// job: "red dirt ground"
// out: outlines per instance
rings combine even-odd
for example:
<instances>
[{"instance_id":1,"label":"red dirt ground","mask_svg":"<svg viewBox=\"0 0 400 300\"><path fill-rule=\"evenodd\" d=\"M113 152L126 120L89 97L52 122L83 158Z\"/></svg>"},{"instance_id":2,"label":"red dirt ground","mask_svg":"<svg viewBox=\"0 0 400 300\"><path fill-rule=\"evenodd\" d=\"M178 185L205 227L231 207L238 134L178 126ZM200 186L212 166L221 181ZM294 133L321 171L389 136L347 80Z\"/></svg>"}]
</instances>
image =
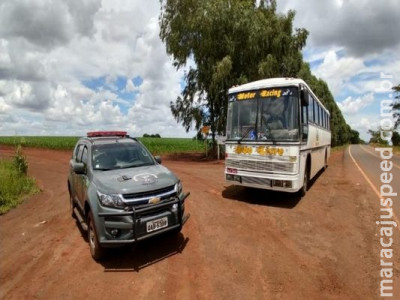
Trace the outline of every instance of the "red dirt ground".
<instances>
[{"instance_id":1,"label":"red dirt ground","mask_svg":"<svg viewBox=\"0 0 400 300\"><path fill-rule=\"evenodd\" d=\"M42 192L25 200L19 207L0 217L0 299L7 299L108 299L155 299L159 298L178 299L362 299L379 298L379 249L378 230L375 222L379 216L379 201L344 151L332 153L328 170L320 174L305 197L301 198L288 194L230 186L223 179L224 161L202 161L190 159L164 158L163 163L181 178L185 190L192 192L186 203L186 211L192 214L179 237L163 237L145 242L136 247L113 250L107 260L98 264L91 258L88 245L75 221L70 217L67 190L68 166L71 152L36 149L24 149L29 161L29 172L36 180ZM11 155L12 149L1 147L0 157ZM394 252L399 252L400 246L397 237ZM398 266L394 276L399 277Z\"/></svg>"}]
</instances>

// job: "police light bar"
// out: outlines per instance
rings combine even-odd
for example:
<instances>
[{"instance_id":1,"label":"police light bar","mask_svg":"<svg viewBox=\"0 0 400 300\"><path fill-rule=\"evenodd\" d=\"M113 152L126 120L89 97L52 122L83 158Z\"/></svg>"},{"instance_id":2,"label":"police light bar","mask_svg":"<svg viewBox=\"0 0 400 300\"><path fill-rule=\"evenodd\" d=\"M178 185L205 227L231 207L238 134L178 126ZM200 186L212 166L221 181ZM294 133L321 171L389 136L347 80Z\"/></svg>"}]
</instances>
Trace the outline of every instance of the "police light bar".
<instances>
[{"instance_id":1,"label":"police light bar","mask_svg":"<svg viewBox=\"0 0 400 300\"><path fill-rule=\"evenodd\" d=\"M127 132L125 131L96 131L94 132L87 132L87 137L94 137L111 136L126 136L127 134Z\"/></svg>"}]
</instances>

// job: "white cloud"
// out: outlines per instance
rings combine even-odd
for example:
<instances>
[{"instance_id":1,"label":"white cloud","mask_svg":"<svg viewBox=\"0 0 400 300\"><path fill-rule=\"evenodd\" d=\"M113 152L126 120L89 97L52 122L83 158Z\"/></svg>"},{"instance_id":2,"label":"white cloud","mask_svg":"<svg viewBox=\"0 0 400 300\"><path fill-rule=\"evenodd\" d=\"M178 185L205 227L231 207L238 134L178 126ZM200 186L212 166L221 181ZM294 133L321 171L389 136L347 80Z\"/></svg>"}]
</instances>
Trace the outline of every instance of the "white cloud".
<instances>
[{"instance_id":1,"label":"white cloud","mask_svg":"<svg viewBox=\"0 0 400 300\"><path fill-rule=\"evenodd\" d=\"M323 62L313 70L314 74L319 77L327 81L329 87L334 95L339 94L342 89L344 85L348 83L350 79L365 69L365 65L361 59L349 57L338 57L335 51L329 51L324 58Z\"/></svg>"},{"instance_id":2,"label":"white cloud","mask_svg":"<svg viewBox=\"0 0 400 300\"><path fill-rule=\"evenodd\" d=\"M104 129L125 129L135 136L139 136L145 133L159 133L163 136L186 136L184 129L173 118L169 108L170 101L174 101L180 92L180 82L184 71L176 71L171 62L159 37L158 17L160 8L159 1L152 1L144 4L140 1L119 1L105 0L101 2L92 0L78 1L73 0L61 1L40 0L36 1L19 0L15 1L8 0L0 3L0 115L3 115L0 130L2 134L51 134L82 135L89 130ZM105 85L95 90L86 87L82 82L99 79L105 77ZM117 86L117 78L127 78L125 87ZM139 77L144 81L141 85L135 86L131 79ZM135 92L136 99L124 97L121 94ZM17 116L11 120L10 115Z\"/></svg>"},{"instance_id":3,"label":"white cloud","mask_svg":"<svg viewBox=\"0 0 400 300\"><path fill-rule=\"evenodd\" d=\"M345 116L346 120L351 127L352 129L357 130L360 134L360 136L363 140L368 142L371 136L367 133L369 129L376 130L378 129L380 120L378 115L362 114L355 114L353 115L347 115Z\"/></svg>"},{"instance_id":4,"label":"white cloud","mask_svg":"<svg viewBox=\"0 0 400 300\"><path fill-rule=\"evenodd\" d=\"M102 129L127 129L133 136L145 133L159 133L163 136L186 136L184 129L174 120L168 104L180 94L183 71L176 71L159 38L158 18L160 7L159 1L148 1L145 6L142 1L108 0L101 1L91 0L35 0L4 0L0 4L0 134L53 134L80 135L89 130ZM400 72L399 56L373 67L366 67L363 59L353 56L337 56L338 51L344 54L353 43L337 43L337 38L323 43L318 32L326 31L330 37L337 26L332 16L328 18L332 26L322 26L321 19L329 15L331 7L336 18L338 9L349 9L347 2L336 0L330 4L315 3L311 8L288 0L287 5L298 10L295 24L311 24L305 27L311 30L308 61L324 60L312 71L327 82L335 95L346 89L353 90L362 95L372 92L375 82L365 85L351 81L354 75L366 72ZM94 91L82 83L104 77L107 84ZM355 97L343 103L350 112L361 105ZM117 78L126 78L125 87L118 86ZM136 87L132 78L139 77L144 81ZM285 5L285 1L278 1L278 5ZM315 45L322 46L322 52ZM187 66L193 66L193 59Z\"/></svg>"},{"instance_id":5,"label":"white cloud","mask_svg":"<svg viewBox=\"0 0 400 300\"><path fill-rule=\"evenodd\" d=\"M347 53L355 57L361 57L372 54L378 54L387 49L392 49L400 44L400 40L398 37L398 28L400 28L400 20L397 15L400 8L400 2L396 0L387 0L383 6L381 2L372 0L354 0L350 1L338 0L309 0L305 6L302 1L290 0L281 0L277 1L279 11L285 11L292 9L296 10L296 17L294 21L296 27L304 27L310 32L309 45L313 47L344 47Z\"/></svg>"},{"instance_id":6,"label":"white cloud","mask_svg":"<svg viewBox=\"0 0 400 300\"><path fill-rule=\"evenodd\" d=\"M337 103L339 107L344 114L355 114L357 113L364 108L372 104L374 100L374 97L372 93L364 95L362 97L358 97L354 99L350 96L345 99L344 101L340 102Z\"/></svg>"}]
</instances>

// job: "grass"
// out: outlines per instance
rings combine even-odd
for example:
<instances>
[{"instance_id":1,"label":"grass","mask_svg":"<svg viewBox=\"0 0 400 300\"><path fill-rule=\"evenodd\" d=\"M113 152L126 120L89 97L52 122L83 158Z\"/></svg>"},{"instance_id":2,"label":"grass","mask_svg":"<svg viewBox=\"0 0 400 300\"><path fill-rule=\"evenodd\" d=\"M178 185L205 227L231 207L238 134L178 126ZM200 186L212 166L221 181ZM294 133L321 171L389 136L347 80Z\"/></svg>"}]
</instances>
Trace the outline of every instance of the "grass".
<instances>
[{"instance_id":1,"label":"grass","mask_svg":"<svg viewBox=\"0 0 400 300\"><path fill-rule=\"evenodd\" d=\"M338 151L345 150L349 145L350 144L346 144L344 145L336 146L331 148L331 153L337 152Z\"/></svg>"},{"instance_id":2,"label":"grass","mask_svg":"<svg viewBox=\"0 0 400 300\"><path fill-rule=\"evenodd\" d=\"M203 152L206 150L203 142L198 141L187 138L138 138L149 150L153 155L166 154L173 154L187 152ZM33 136L17 137L13 136L11 137L0 137L0 144L16 146L14 145L20 144L24 147L29 147L53 149L66 150L72 150L80 137L63 136Z\"/></svg>"},{"instance_id":3,"label":"grass","mask_svg":"<svg viewBox=\"0 0 400 300\"><path fill-rule=\"evenodd\" d=\"M393 153L398 154L400 154L400 146L393 146L380 144L374 143L372 143L370 144L369 145L375 148L381 147L379 148L388 147L393 149Z\"/></svg>"},{"instance_id":4,"label":"grass","mask_svg":"<svg viewBox=\"0 0 400 300\"><path fill-rule=\"evenodd\" d=\"M0 144L9 145L15 146L19 144L25 147L44 148L53 149L72 150L80 137L62 136L28 136L24 137L10 136L4 136L0 138Z\"/></svg>"},{"instance_id":5,"label":"grass","mask_svg":"<svg viewBox=\"0 0 400 300\"><path fill-rule=\"evenodd\" d=\"M162 154L174 154L178 153L199 152L205 152L205 146L204 142L194 140L190 139L180 138L138 138L149 150L153 155Z\"/></svg>"},{"instance_id":6,"label":"grass","mask_svg":"<svg viewBox=\"0 0 400 300\"><path fill-rule=\"evenodd\" d=\"M39 191L39 190L36 186L34 179L27 176L19 172L18 172L16 164L12 161L4 159L0 159L0 214L3 214L15 207L23 201L24 196L33 194Z\"/></svg>"}]
</instances>

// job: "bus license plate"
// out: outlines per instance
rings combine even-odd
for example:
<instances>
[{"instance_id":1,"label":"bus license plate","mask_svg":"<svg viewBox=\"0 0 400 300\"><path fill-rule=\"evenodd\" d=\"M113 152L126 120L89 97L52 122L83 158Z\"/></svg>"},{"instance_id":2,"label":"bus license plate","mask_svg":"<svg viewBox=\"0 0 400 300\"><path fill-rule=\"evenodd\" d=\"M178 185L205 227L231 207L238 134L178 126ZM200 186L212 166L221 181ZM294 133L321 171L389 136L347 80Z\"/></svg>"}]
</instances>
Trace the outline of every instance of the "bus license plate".
<instances>
[{"instance_id":1,"label":"bus license plate","mask_svg":"<svg viewBox=\"0 0 400 300\"><path fill-rule=\"evenodd\" d=\"M168 226L168 218L166 217L164 217L162 218L150 221L146 223L147 231L147 233L163 228Z\"/></svg>"}]
</instances>

